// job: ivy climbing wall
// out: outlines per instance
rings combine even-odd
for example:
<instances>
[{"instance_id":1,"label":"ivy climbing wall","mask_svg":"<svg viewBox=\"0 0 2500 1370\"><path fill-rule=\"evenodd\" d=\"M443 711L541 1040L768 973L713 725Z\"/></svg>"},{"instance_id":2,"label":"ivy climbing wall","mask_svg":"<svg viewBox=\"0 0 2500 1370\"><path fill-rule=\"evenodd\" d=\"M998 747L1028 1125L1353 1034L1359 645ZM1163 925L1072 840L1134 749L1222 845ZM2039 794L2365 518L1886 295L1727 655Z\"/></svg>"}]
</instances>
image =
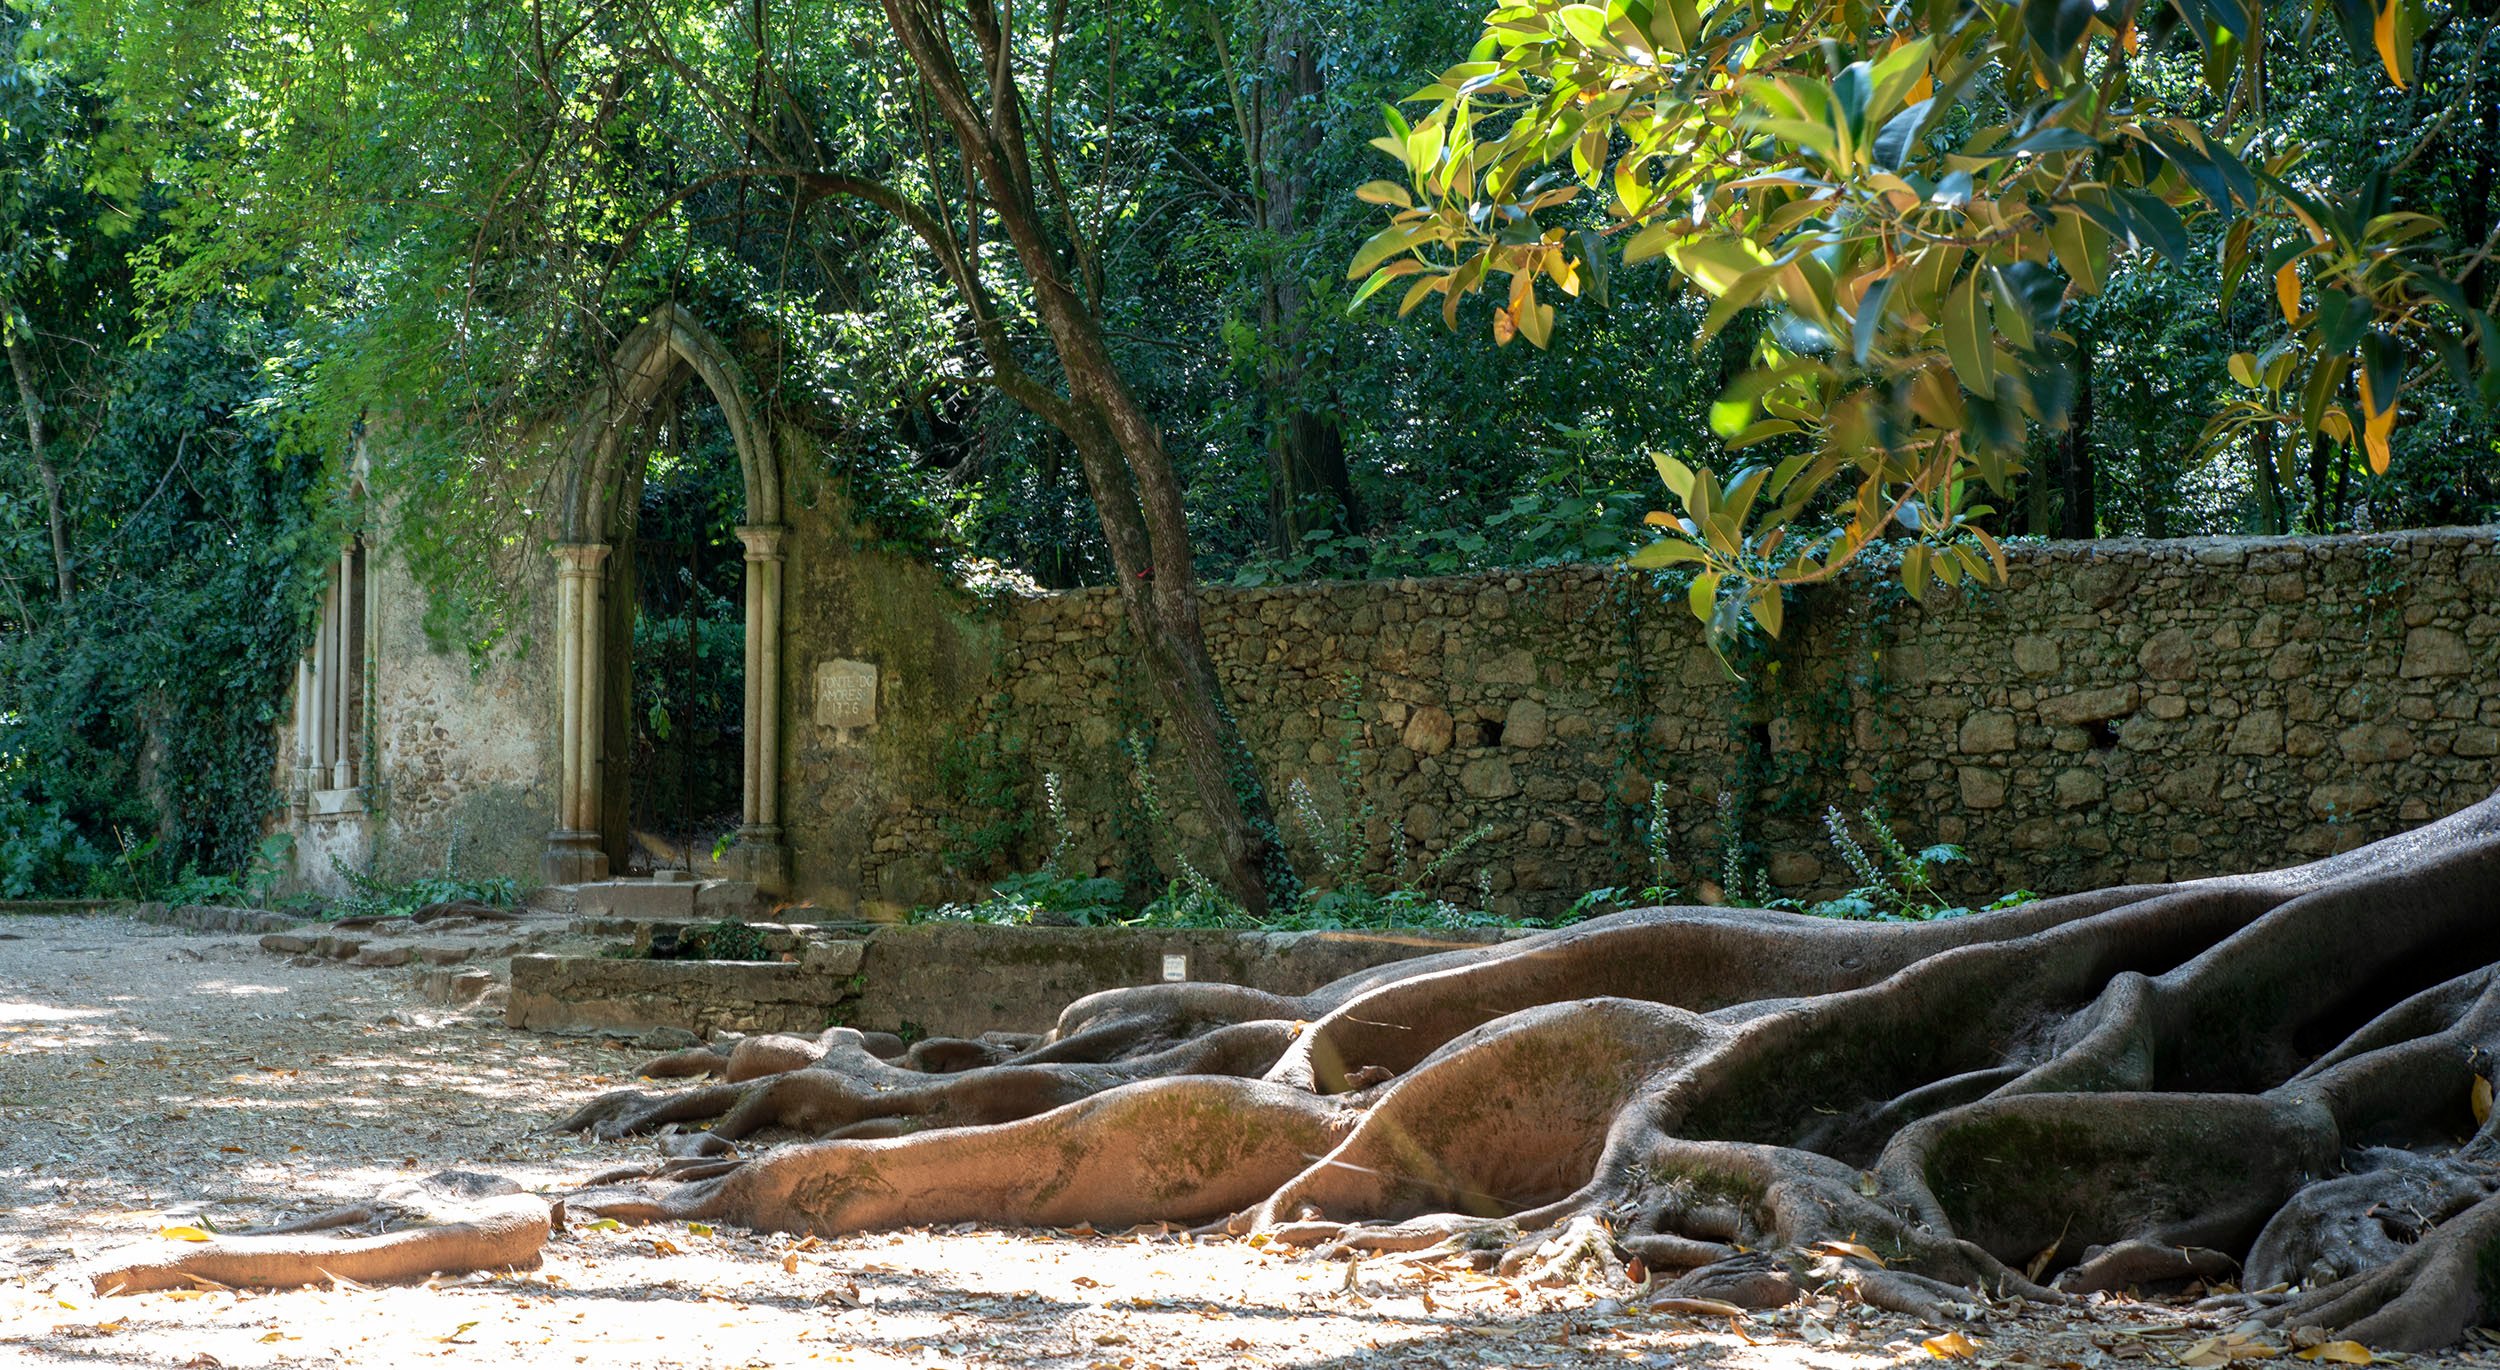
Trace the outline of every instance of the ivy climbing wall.
<instances>
[{"instance_id":1,"label":"ivy climbing wall","mask_svg":"<svg viewBox=\"0 0 2500 1370\"><path fill-rule=\"evenodd\" d=\"M2046 893L2273 866L2348 847L2459 808L2500 786L2500 561L2492 529L2314 540L2230 539L2039 544L2015 549L2009 585L1909 602L1879 577L1806 593L1790 608L1786 639L1724 665L1704 647L1674 588L1592 567L1472 578L1210 591L1206 622L1231 701L1279 800L1299 865L1318 874L1333 843L1382 883L1412 882L1510 914L1551 914L1594 885L1643 886L1654 878L1644 836L1656 798L1672 880L1689 896L1833 895L1856 883L1825 835L1825 810L1878 811L1910 847L1949 841L1968 851L1952 893L1976 902L2016 888ZM881 861L862 869L865 888L891 905L934 897L954 874L996 873L1036 863L1057 838L1040 777L1059 776L1069 864L1143 883L1166 878L1202 836L1179 801L1188 787L1155 732L1145 686L1124 669L1118 607L1107 590L1019 600L1005 607L994 689L951 725L942 797L884 811L874 849L921 854L913 877L880 890Z\"/></svg>"}]
</instances>

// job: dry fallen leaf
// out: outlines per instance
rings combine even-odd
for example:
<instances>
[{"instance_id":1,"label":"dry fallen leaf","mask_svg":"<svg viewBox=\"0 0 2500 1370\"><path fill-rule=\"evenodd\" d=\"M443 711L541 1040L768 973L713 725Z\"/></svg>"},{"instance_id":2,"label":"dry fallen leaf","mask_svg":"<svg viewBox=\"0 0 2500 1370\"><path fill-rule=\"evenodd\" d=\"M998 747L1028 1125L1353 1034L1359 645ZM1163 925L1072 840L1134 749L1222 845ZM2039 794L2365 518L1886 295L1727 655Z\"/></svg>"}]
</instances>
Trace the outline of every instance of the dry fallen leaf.
<instances>
[{"instance_id":1,"label":"dry fallen leaf","mask_svg":"<svg viewBox=\"0 0 2500 1370\"><path fill-rule=\"evenodd\" d=\"M201 1242L211 1240L211 1234L194 1225L175 1225L159 1229L159 1237L184 1241Z\"/></svg>"},{"instance_id":2,"label":"dry fallen leaf","mask_svg":"<svg viewBox=\"0 0 2500 1370\"><path fill-rule=\"evenodd\" d=\"M2479 1074L2474 1077L2470 1092L2470 1103L2474 1118L2478 1126L2488 1122L2493 1109L2494 1095L2492 1080Z\"/></svg>"},{"instance_id":3,"label":"dry fallen leaf","mask_svg":"<svg viewBox=\"0 0 2500 1370\"><path fill-rule=\"evenodd\" d=\"M1979 1346L1961 1332L1950 1332L1939 1336L1926 1339L1920 1344L1931 1356L1940 1359L1969 1358L1975 1355Z\"/></svg>"},{"instance_id":4,"label":"dry fallen leaf","mask_svg":"<svg viewBox=\"0 0 2500 1370\"><path fill-rule=\"evenodd\" d=\"M2300 1359L2354 1365L2368 1365L2374 1363L2372 1353L2360 1343L2349 1340L2339 1340L2320 1344L2298 1353Z\"/></svg>"},{"instance_id":5,"label":"dry fallen leaf","mask_svg":"<svg viewBox=\"0 0 2500 1370\"><path fill-rule=\"evenodd\" d=\"M1827 1254L1852 1257L1867 1261L1881 1267L1886 1263L1873 1249L1862 1244L1850 1241L1825 1240L1814 1243L1810 1249Z\"/></svg>"}]
</instances>

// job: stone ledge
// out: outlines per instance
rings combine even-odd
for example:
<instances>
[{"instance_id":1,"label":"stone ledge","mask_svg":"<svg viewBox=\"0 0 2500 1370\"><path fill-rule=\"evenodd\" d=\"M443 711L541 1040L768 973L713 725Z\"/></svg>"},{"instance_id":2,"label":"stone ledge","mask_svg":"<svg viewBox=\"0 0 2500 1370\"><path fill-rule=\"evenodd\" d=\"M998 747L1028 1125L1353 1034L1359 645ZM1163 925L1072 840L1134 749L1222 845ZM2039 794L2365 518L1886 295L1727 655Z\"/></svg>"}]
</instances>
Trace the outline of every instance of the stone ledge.
<instances>
[{"instance_id":1,"label":"stone ledge","mask_svg":"<svg viewBox=\"0 0 2500 1370\"><path fill-rule=\"evenodd\" d=\"M178 926L207 931L254 933L280 933L296 928L303 923L303 919L266 910L210 905L187 905L170 907L155 901L120 906L137 921Z\"/></svg>"},{"instance_id":2,"label":"stone ledge","mask_svg":"<svg viewBox=\"0 0 2500 1370\"><path fill-rule=\"evenodd\" d=\"M828 1026L846 987L844 979L822 975L799 963L656 961L600 957L522 955L513 957L506 1020L510 1026L538 1031L592 1031L675 1026L707 1035L723 1032L817 1032Z\"/></svg>"},{"instance_id":3,"label":"stone ledge","mask_svg":"<svg viewBox=\"0 0 2500 1370\"><path fill-rule=\"evenodd\" d=\"M506 1019L511 1026L542 1031L633 1031L675 1026L705 1034L772 1031L814 1033L834 1023L924 1035L976 1037L990 1031L1047 1032L1066 1004L1100 991L1164 981L1167 957L1180 957L1185 978L1298 996L1347 975L1389 963L1487 945L1518 935L1500 930L1270 933L1195 929L1157 930L1006 927L972 924L926 924L880 929L864 940L818 942L786 962L660 961L611 957L515 956Z\"/></svg>"}]
</instances>

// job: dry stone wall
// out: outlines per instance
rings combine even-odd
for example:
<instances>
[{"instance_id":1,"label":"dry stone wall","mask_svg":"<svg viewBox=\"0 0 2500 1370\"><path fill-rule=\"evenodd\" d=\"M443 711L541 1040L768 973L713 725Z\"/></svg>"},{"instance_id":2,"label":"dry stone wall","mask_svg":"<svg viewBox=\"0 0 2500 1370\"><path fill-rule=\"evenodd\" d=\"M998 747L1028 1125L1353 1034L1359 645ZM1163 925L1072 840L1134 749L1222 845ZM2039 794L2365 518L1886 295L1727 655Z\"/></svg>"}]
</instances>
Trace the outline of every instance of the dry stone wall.
<instances>
[{"instance_id":1,"label":"dry stone wall","mask_svg":"<svg viewBox=\"0 0 2500 1370\"><path fill-rule=\"evenodd\" d=\"M1654 784L1663 784L1675 881L1692 893L1723 878L1732 813L1739 869L1792 896L1832 894L1852 883L1823 833L1825 807L1880 807L1908 843L1961 843L1973 858L1958 893L2053 892L2280 865L2376 838L2478 800L2500 783L2500 564L2491 528L2317 540L2223 539L2038 544L2015 549L2010 584L1988 592L1940 592L1922 607L1870 582L1811 591L1790 609L1787 640L1731 677L1680 606L1645 579L1589 566L1483 577L1209 591L1207 631L1247 738L1286 808L1285 834L1304 870L1320 875L1335 832L1374 880L1399 880L1441 862L1434 885L1509 913L1552 914L1590 886L1646 883L1641 824ZM983 732L1015 771L1029 834L999 865L1034 862L1053 840L1036 777L1062 776L1073 863L1140 879L1151 796L1188 793L1167 749L1154 749L1150 692L1122 666L1124 627L1108 590L1022 600L1005 611L995 692L955 725L962 736ZM874 848L921 850L1005 815L957 801L888 811Z\"/></svg>"}]
</instances>

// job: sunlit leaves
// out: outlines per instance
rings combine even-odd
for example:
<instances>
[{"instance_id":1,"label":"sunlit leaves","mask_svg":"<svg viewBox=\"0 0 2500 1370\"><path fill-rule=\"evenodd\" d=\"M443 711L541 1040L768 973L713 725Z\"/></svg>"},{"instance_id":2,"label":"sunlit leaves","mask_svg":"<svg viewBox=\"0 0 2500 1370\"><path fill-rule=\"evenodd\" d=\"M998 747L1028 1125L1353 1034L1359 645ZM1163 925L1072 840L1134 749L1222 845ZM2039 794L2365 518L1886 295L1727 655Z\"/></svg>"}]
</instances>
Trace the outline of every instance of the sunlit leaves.
<instances>
[{"instance_id":1,"label":"sunlit leaves","mask_svg":"<svg viewBox=\"0 0 2500 1370\"><path fill-rule=\"evenodd\" d=\"M1471 60L1424 88L1379 144L1402 161L1416 191L1398 214L1358 255L1355 275L1409 260L1417 271L1402 309L1434 295L1455 327L1463 300L1507 272L1508 295L1491 313L1495 340L1545 344L1553 326L1534 288L1540 276L1573 293L1611 240L1626 266L1661 261L1711 298L1704 337L1752 310L1770 315L1755 366L1711 412L1730 449L1806 457L1776 500L1750 502L1729 521L1705 470L1667 480L1686 510L1659 525L1693 552L1646 552L1644 565L1696 564L1713 577L1695 612L1723 625L1731 604L1769 630L1756 590L1828 576L1881 536L1911 535L1902 575L1913 590L1996 576L1977 492L2004 489L2030 433L2063 425L2071 389L2064 309L2136 261L2190 262L2199 216L2228 224L2224 294L2255 270L2272 277L2288 343L2237 368L2252 396L2217 418L2218 433L2271 424L2354 444L2384 470L2408 357L2439 355L2486 372L2487 320L2455 289L2443 227L2424 216L2295 185L2299 149L2276 149L2236 90L2261 56L2265 14L2255 0L2171 0L2179 24L2156 26L2200 59L2215 106L2162 107L2130 75L2144 50L2138 9L2067 0L1983 0L1975 7L1875 8L1829 0L1783 6L1505 0ZM2412 84L2418 0L2339 0L2398 86ZM1597 192L1574 205L1556 185Z\"/></svg>"}]
</instances>

